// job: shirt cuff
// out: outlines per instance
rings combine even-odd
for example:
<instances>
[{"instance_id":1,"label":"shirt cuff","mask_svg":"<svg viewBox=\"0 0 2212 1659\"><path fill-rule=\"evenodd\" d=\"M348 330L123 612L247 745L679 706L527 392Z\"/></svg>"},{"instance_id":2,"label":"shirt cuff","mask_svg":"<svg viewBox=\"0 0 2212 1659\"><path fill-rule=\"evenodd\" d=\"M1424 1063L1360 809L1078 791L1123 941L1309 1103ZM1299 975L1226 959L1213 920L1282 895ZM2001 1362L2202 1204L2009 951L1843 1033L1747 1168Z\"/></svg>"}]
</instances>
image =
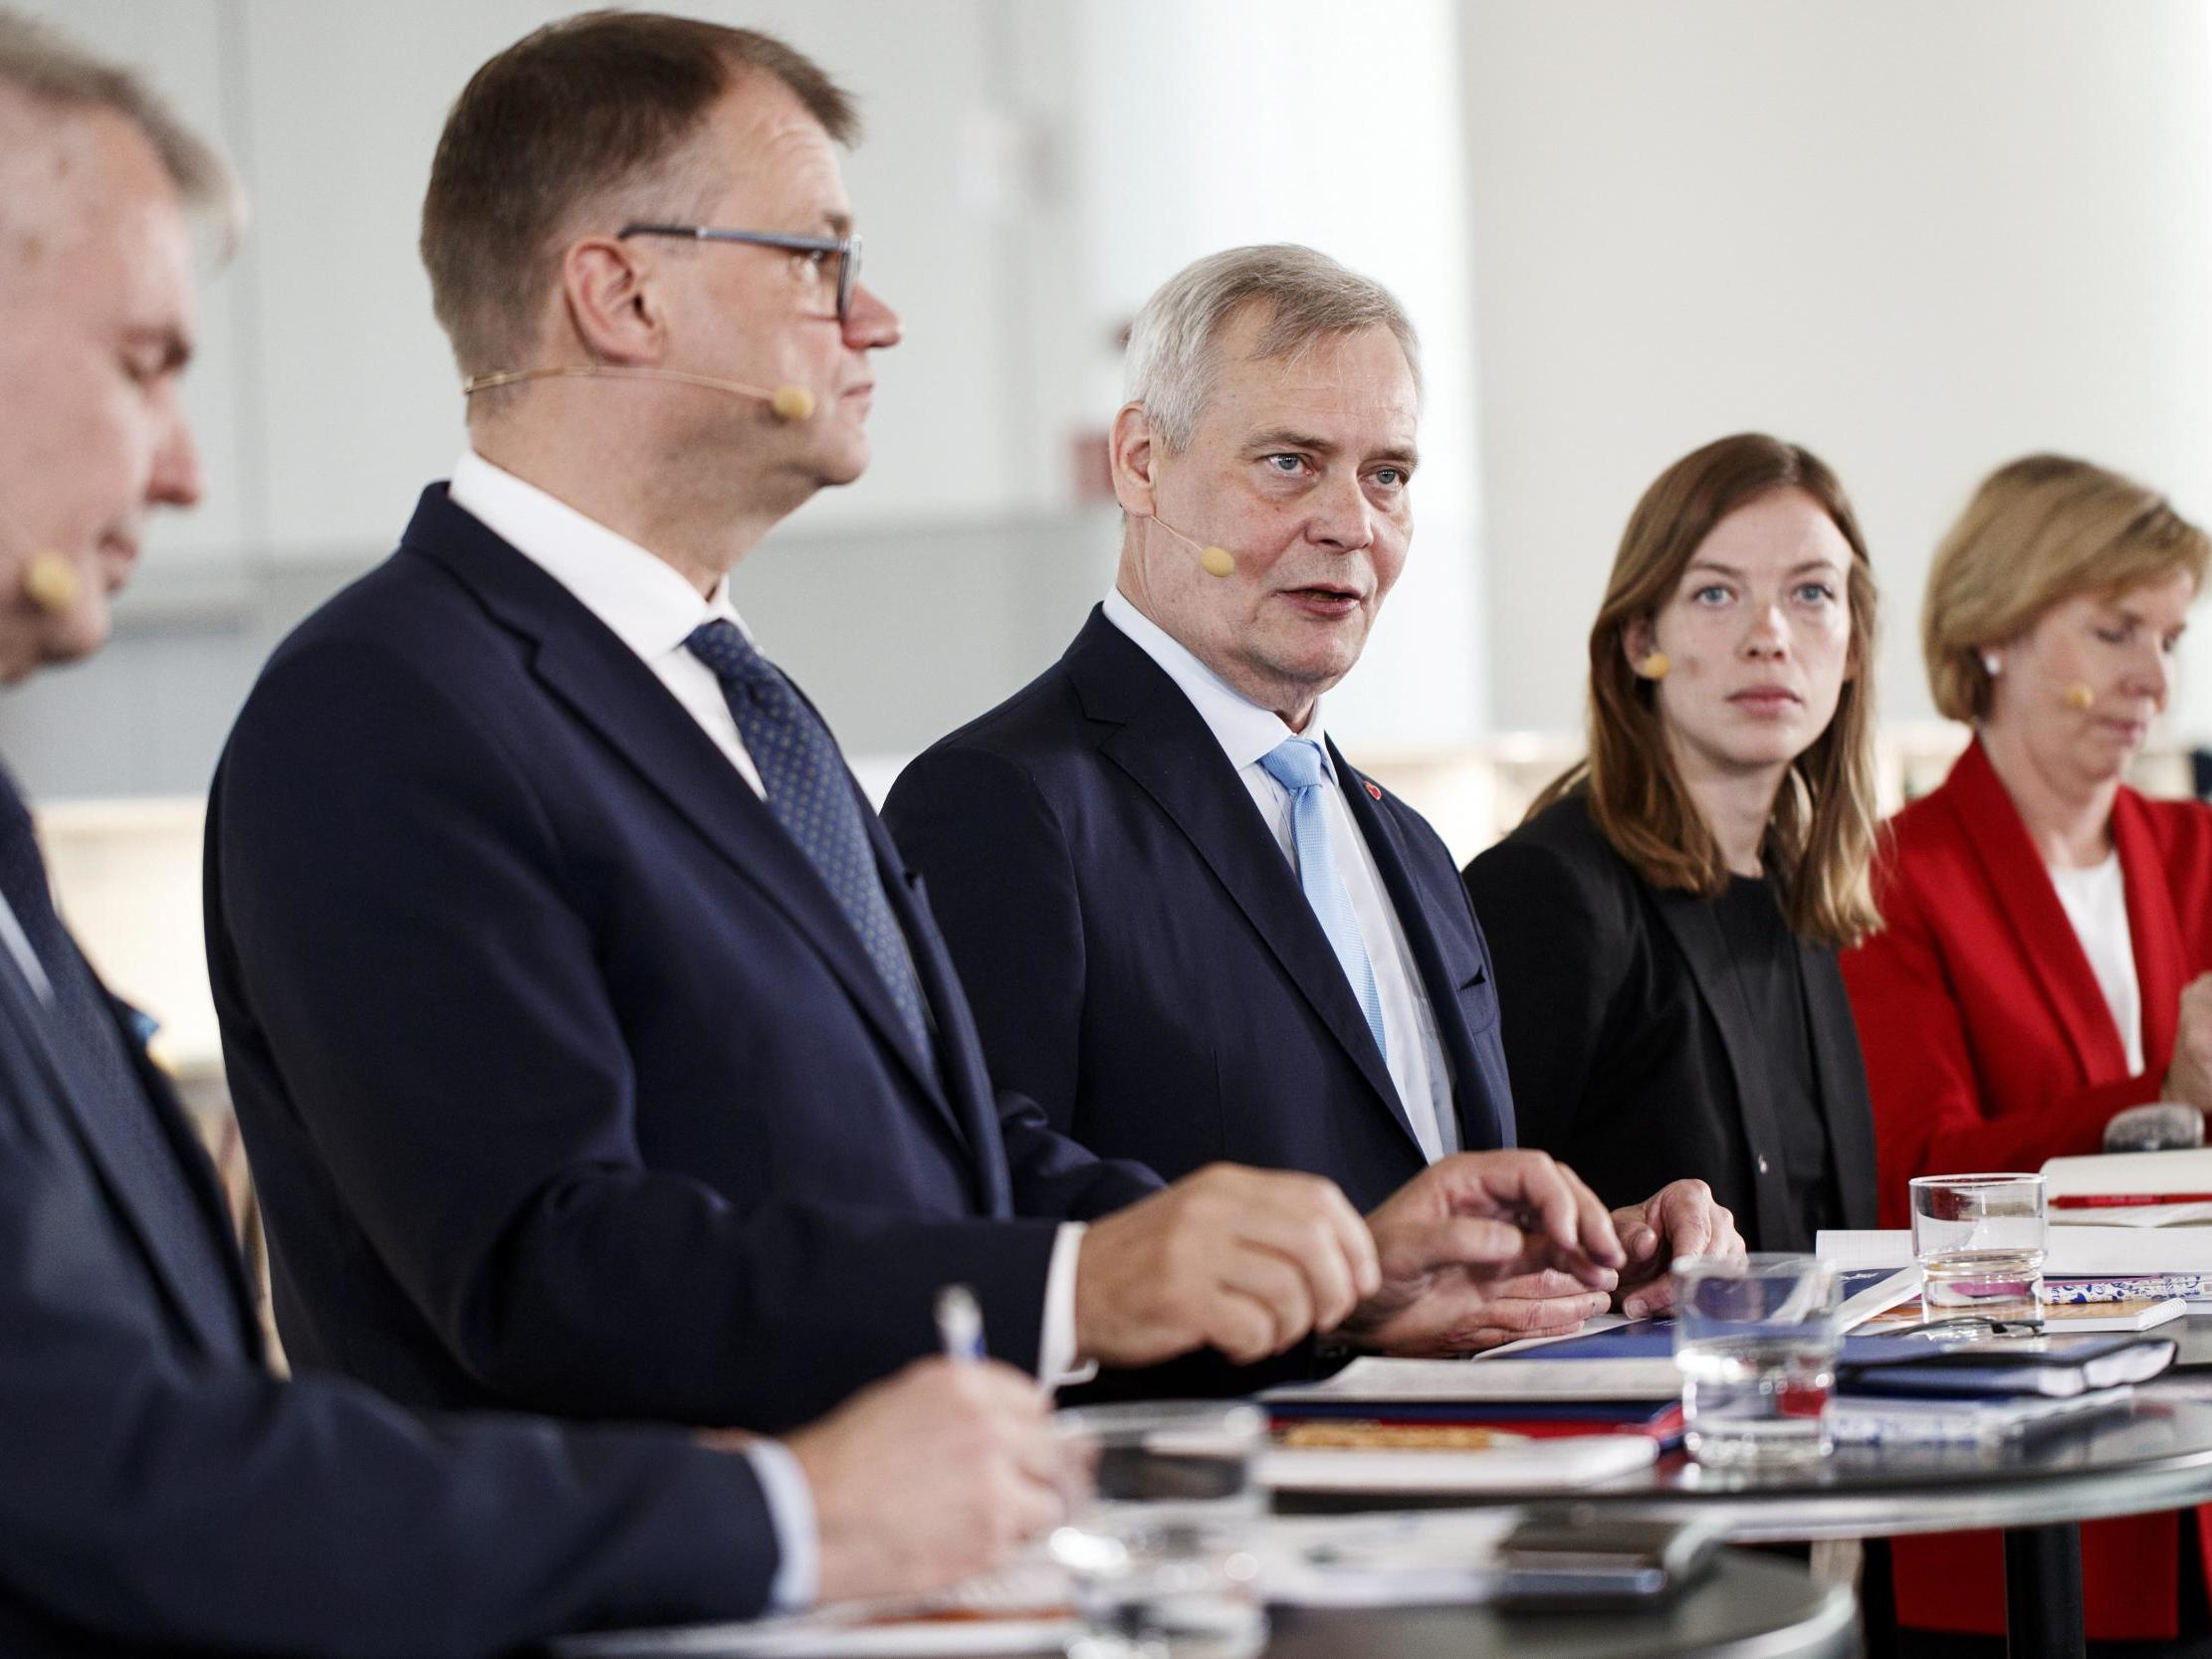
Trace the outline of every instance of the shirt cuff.
<instances>
[{"instance_id":1,"label":"shirt cuff","mask_svg":"<svg viewBox=\"0 0 2212 1659\"><path fill-rule=\"evenodd\" d=\"M813 1604L819 1589L819 1545L815 1512L808 1480L796 1457L779 1441L764 1438L750 1442L744 1449L762 1488L778 1551L777 1565L770 1587L771 1609L776 1612L795 1612Z\"/></svg>"},{"instance_id":2,"label":"shirt cuff","mask_svg":"<svg viewBox=\"0 0 2212 1659\"><path fill-rule=\"evenodd\" d=\"M1057 1230L1046 1281L1044 1313L1037 1367L1038 1380L1049 1390L1087 1381L1097 1373L1096 1361L1078 1362L1075 1308L1078 1256L1086 1226L1080 1222L1064 1222Z\"/></svg>"}]
</instances>

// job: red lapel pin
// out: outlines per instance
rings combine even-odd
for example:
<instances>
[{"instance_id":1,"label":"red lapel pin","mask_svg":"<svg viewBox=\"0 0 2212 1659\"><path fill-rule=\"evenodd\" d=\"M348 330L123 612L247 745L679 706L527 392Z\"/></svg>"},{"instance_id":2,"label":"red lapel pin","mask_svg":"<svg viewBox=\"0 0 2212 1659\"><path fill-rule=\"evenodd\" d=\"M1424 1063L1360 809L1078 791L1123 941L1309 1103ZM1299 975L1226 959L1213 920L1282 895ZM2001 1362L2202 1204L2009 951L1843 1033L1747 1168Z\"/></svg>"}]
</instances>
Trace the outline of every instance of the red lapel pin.
<instances>
[{"instance_id":1,"label":"red lapel pin","mask_svg":"<svg viewBox=\"0 0 2212 1659\"><path fill-rule=\"evenodd\" d=\"M1379 786L1371 781L1363 780L1367 791L1373 799L1379 802L1383 797L1383 792Z\"/></svg>"}]
</instances>

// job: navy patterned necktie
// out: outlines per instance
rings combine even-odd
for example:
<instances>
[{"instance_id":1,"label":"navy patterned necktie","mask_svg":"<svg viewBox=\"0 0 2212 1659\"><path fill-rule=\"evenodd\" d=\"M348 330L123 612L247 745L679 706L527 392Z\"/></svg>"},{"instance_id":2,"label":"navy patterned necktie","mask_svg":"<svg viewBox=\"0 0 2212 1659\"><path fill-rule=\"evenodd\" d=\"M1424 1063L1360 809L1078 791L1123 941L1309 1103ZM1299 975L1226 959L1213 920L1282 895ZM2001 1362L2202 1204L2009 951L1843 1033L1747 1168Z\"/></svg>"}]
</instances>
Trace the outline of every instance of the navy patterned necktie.
<instances>
[{"instance_id":1,"label":"navy patterned necktie","mask_svg":"<svg viewBox=\"0 0 2212 1659\"><path fill-rule=\"evenodd\" d=\"M156 1235L150 1242L199 1327L208 1333L237 1333L241 1318L214 1224L190 1185L178 1148L171 1142L126 1049L111 1005L56 914L30 815L10 778L0 770L0 895L13 913L51 987L48 1033L80 1111L116 1178Z\"/></svg>"},{"instance_id":2,"label":"navy patterned necktie","mask_svg":"<svg viewBox=\"0 0 2212 1659\"><path fill-rule=\"evenodd\" d=\"M823 723L733 622L718 618L700 625L685 640L686 647L716 675L745 744L763 780L771 813L815 869L858 937L922 1056L933 1053L919 985L900 929L884 892L860 808L838 748Z\"/></svg>"}]
</instances>

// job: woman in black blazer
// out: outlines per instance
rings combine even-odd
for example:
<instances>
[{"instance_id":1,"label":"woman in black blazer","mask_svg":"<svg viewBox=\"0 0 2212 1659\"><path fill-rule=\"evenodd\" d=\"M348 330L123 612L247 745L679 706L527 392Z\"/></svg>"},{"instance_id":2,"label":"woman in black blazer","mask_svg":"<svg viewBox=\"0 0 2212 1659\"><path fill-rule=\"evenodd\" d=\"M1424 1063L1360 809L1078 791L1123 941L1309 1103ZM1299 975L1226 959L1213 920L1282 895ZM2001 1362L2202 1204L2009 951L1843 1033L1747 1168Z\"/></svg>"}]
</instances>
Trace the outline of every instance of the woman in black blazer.
<instances>
[{"instance_id":1,"label":"woman in black blazer","mask_svg":"<svg viewBox=\"0 0 2212 1659\"><path fill-rule=\"evenodd\" d=\"M1705 1179L1755 1250L1810 1250L1818 1228L1874 1225L1874 1141L1860 1049L1835 954L1877 925L1867 877L1876 818L1871 745L1875 586L1857 519L1832 471L1803 448L1748 433L1716 441L1675 463L1649 488L1629 521L1591 639L1590 756L1548 787L1519 828L1463 872L1495 962L1504 1042L1521 1141L1566 1160L1612 1205L1683 1176Z\"/></svg>"}]
</instances>

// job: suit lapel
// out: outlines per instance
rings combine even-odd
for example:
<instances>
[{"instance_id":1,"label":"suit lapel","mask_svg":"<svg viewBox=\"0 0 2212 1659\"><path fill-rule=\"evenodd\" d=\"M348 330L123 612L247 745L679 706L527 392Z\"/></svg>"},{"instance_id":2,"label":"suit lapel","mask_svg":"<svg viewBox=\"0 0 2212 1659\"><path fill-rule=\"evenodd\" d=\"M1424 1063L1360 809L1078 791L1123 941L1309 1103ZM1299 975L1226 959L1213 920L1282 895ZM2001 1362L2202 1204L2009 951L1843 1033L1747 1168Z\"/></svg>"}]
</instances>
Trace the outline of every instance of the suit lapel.
<instances>
[{"instance_id":1,"label":"suit lapel","mask_svg":"<svg viewBox=\"0 0 2212 1659\"><path fill-rule=\"evenodd\" d=\"M186 1170L205 1224L216 1229L205 1242L225 1258L224 1275L235 1296L228 1326L212 1327L175 1277L158 1226L149 1218L161 1209L141 1193L127 1161L116 1159L91 1127L92 1116L79 1094L79 1084L51 1043L52 1014L31 987L10 951L0 951L0 1005L14 1021L63 1110L68 1132L82 1148L172 1309L210 1354L226 1355L256 1350L249 1305L222 1206L195 1147L180 1139L191 1134L179 1115L152 1091L145 1092L145 1105Z\"/></svg>"},{"instance_id":2,"label":"suit lapel","mask_svg":"<svg viewBox=\"0 0 2212 1659\"><path fill-rule=\"evenodd\" d=\"M1330 742L1330 748L1352 815L1369 847L1411 950L1455 1077L1454 1104L1459 1119L1460 1145L1468 1150L1514 1146L1515 1128L1510 1100L1496 1100L1480 1083L1486 1075L1476 1059L1459 992L1483 971L1470 940L1450 940L1463 948L1448 954L1437 924L1438 914L1416 884L1404 839L1395 820Z\"/></svg>"},{"instance_id":3,"label":"suit lapel","mask_svg":"<svg viewBox=\"0 0 2212 1659\"><path fill-rule=\"evenodd\" d=\"M972 1154L971 1165L977 1176L977 1196L985 1214L1011 1214L1010 1180L988 1068L952 958L929 911L921 875L907 867L881 820L870 811L864 816L887 897L908 944L925 1000L936 1016L938 1057L950 1119Z\"/></svg>"},{"instance_id":4,"label":"suit lapel","mask_svg":"<svg viewBox=\"0 0 2212 1659\"><path fill-rule=\"evenodd\" d=\"M648 785L810 942L951 1128L960 1127L932 1065L916 1049L857 935L816 871L723 754L644 663L562 586L434 489L427 493L402 545L435 561L470 589L501 623L535 643L531 670L552 695ZM875 815L854 787L865 821Z\"/></svg>"},{"instance_id":5,"label":"suit lapel","mask_svg":"<svg viewBox=\"0 0 2212 1659\"><path fill-rule=\"evenodd\" d=\"M1746 1144L1753 1152L1752 1174L1759 1231L1766 1238L1783 1238L1795 1229L1779 1149L1781 1143L1772 1115L1772 1096L1763 1062L1763 1047L1731 964L1730 954L1712 905L1697 895L1668 890L1653 895L1659 912L1690 967L1693 978L1722 1038L1735 1088L1736 1106Z\"/></svg>"},{"instance_id":6,"label":"suit lapel","mask_svg":"<svg viewBox=\"0 0 2212 1659\"><path fill-rule=\"evenodd\" d=\"M1873 1227L1878 1176L1863 1060L1851 1008L1834 950L1800 939L1798 947L1820 1111L1825 1123L1845 1228Z\"/></svg>"},{"instance_id":7,"label":"suit lapel","mask_svg":"<svg viewBox=\"0 0 2212 1659\"><path fill-rule=\"evenodd\" d=\"M1951 812L1958 835L1979 865L1996 902L1992 906L2013 937L2016 957L2024 962L2075 1054L2083 1083L2116 1080L2126 1075L2125 1055L2117 1029L2086 953L2021 817L1977 738L1964 751L1938 793ZM2138 898L2131 883L2127 899L2132 927ZM2146 1019L2145 1054L2150 1052Z\"/></svg>"},{"instance_id":8,"label":"suit lapel","mask_svg":"<svg viewBox=\"0 0 2212 1659\"><path fill-rule=\"evenodd\" d=\"M2176 1031L2180 994L2190 974L2181 926L2173 908L2173 890L2141 803L2131 790L2122 788L2114 802L2111 830L2121 867L2132 949L2137 974L2141 1025L2141 1046L2146 1068L2161 1077L2171 1060Z\"/></svg>"},{"instance_id":9,"label":"suit lapel","mask_svg":"<svg viewBox=\"0 0 2212 1659\"><path fill-rule=\"evenodd\" d=\"M1211 730L1177 685L1096 609L1065 660L1088 714L1115 726L1100 742L1101 753L1134 780L1176 824L1408 1137L1420 1145L1346 975L1282 852Z\"/></svg>"}]
</instances>

